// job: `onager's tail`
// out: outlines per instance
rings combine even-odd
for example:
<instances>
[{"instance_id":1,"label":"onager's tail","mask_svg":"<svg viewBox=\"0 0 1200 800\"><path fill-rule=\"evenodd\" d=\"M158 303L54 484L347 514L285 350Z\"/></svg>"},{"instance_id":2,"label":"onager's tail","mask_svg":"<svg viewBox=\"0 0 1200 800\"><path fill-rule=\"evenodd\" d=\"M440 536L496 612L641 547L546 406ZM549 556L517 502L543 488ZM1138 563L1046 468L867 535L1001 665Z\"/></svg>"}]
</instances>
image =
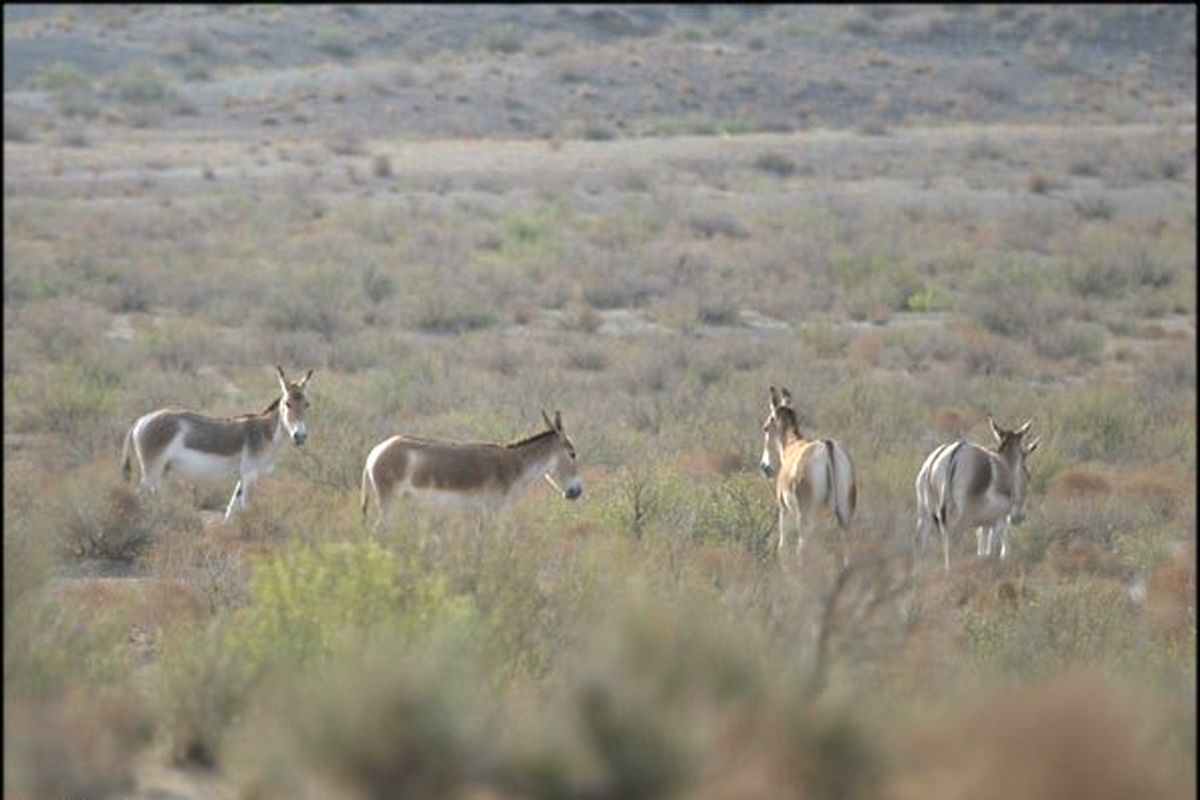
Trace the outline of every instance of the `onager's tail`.
<instances>
[{"instance_id":1,"label":"onager's tail","mask_svg":"<svg viewBox=\"0 0 1200 800\"><path fill-rule=\"evenodd\" d=\"M369 466L364 465L362 476L360 501L361 515L362 520L365 524L367 514L370 492L370 473Z\"/></svg>"},{"instance_id":2,"label":"onager's tail","mask_svg":"<svg viewBox=\"0 0 1200 800\"><path fill-rule=\"evenodd\" d=\"M124 441L122 463L122 472L125 480L128 482L132 480L132 445L133 427L131 427L127 433Z\"/></svg>"},{"instance_id":3,"label":"onager's tail","mask_svg":"<svg viewBox=\"0 0 1200 800\"><path fill-rule=\"evenodd\" d=\"M838 524L843 528L848 526L855 511L857 499L857 489L852 466L848 456L840 445L831 440L825 440L828 459L831 501Z\"/></svg>"},{"instance_id":4,"label":"onager's tail","mask_svg":"<svg viewBox=\"0 0 1200 800\"><path fill-rule=\"evenodd\" d=\"M935 520L943 529L948 525L950 508L953 497L954 478L957 462L957 455L962 443L961 440L953 445L953 449L949 456L949 461L938 507L935 511Z\"/></svg>"}]
</instances>

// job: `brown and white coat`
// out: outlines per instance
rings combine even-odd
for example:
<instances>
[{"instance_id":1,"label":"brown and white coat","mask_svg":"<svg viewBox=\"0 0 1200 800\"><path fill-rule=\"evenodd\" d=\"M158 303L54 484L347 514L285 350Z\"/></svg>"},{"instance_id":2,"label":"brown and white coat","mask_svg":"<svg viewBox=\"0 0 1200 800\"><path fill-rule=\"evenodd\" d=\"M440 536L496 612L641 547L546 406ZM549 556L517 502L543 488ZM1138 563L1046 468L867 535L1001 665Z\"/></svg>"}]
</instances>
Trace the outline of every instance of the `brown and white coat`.
<instances>
[{"instance_id":1,"label":"brown and white coat","mask_svg":"<svg viewBox=\"0 0 1200 800\"><path fill-rule=\"evenodd\" d=\"M967 530L975 528L978 556L990 556L994 539L999 538L1001 559L1006 558L1009 547L1009 527L1022 521L1029 477L1025 459L1041 444L1037 438L1026 447L1021 440L1033 421L1027 421L1015 430L1004 430L989 417L989 425L997 443L995 451L961 440L941 445L928 455L919 471L915 485L918 506L917 557L922 556L927 547L930 531L935 528L940 532L943 546L944 569L948 570L950 542Z\"/></svg>"},{"instance_id":2,"label":"brown and white coat","mask_svg":"<svg viewBox=\"0 0 1200 800\"><path fill-rule=\"evenodd\" d=\"M575 448L563 431L561 417L557 411L553 421L543 412L548 430L507 445L444 441L401 435L390 437L373 448L367 457L362 474L361 508L365 519L370 498L374 498L385 518L399 496L453 508L497 509L511 503L539 478L544 477L569 500L577 499L582 494L582 484L577 465Z\"/></svg>"},{"instance_id":3,"label":"brown and white coat","mask_svg":"<svg viewBox=\"0 0 1200 800\"><path fill-rule=\"evenodd\" d=\"M857 503L857 487L852 464L842 445L834 439L808 440L801 432L790 392L784 387L780 396L772 385L769 390L770 415L763 426L764 444L759 467L767 477L775 476L779 529L778 551L781 563L787 565L785 550L787 519L791 519L797 535L797 560L801 556L804 545L802 522L811 524L812 516L824 505L833 512L839 527L840 559L845 566L846 560L843 530L851 521Z\"/></svg>"},{"instance_id":4,"label":"brown and white coat","mask_svg":"<svg viewBox=\"0 0 1200 800\"><path fill-rule=\"evenodd\" d=\"M281 395L260 413L227 418L217 418L181 408L163 408L139 417L125 436L122 467L126 479L132 478L132 461L135 454L141 469L139 491L157 491L167 470L173 470L188 478L215 479L236 475L238 480L224 516L228 520L236 507L244 509L258 477L273 470L280 445L289 438L298 446L308 438L305 411L309 403L305 393L312 369L297 383L287 382L281 367L276 367Z\"/></svg>"}]
</instances>

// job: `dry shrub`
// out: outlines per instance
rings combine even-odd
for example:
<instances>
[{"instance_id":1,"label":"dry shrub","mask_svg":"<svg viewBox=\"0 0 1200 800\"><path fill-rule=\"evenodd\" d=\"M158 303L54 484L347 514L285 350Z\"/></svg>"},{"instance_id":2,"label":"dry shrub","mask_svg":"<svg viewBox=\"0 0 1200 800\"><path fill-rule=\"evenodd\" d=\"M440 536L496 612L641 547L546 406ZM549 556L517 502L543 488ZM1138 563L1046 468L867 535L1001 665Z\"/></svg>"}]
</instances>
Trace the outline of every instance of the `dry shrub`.
<instances>
[{"instance_id":1,"label":"dry shrub","mask_svg":"<svg viewBox=\"0 0 1200 800\"><path fill-rule=\"evenodd\" d=\"M1151 468L1144 468L1121 475L1117 482L1117 492L1132 502L1150 505L1159 516L1165 519L1175 518L1195 500L1195 486L1193 479L1176 469L1159 466Z\"/></svg>"},{"instance_id":2,"label":"dry shrub","mask_svg":"<svg viewBox=\"0 0 1200 800\"><path fill-rule=\"evenodd\" d=\"M1011 375L1017 368L1022 359L1018 347L1010 340L969 322L950 324L949 329L957 336L960 356L967 371L972 374L994 375Z\"/></svg>"},{"instance_id":3,"label":"dry shrub","mask_svg":"<svg viewBox=\"0 0 1200 800\"><path fill-rule=\"evenodd\" d=\"M742 455L728 451L696 450L683 453L678 458L676 462L681 472L692 477L703 478L723 477L737 473L746 471L748 467L746 458Z\"/></svg>"},{"instance_id":4,"label":"dry shrub","mask_svg":"<svg viewBox=\"0 0 1200 800\"><path fill-rule=\"evenodd\" d=\"M1056 500L1066 500L1074 498L1101 495L1105 495L1111 492L1113 487L1109 479L1102 474L1083 467L1073 467L1060 472L1051 482L1047 491L1049 497Z\"/></svg>"},{"instance_id":5,"label":"dry shrub","mask_svg":"<svg viewBox=\"0 0 1200 800\"><path fill-rule=\"evenodd\" d=\"M873 331L857 337L853 340L847 350L847 356L850 360L868 367L879 366L882 353L889 337L881 331Z\"/></svg>"},{"instance_id":6,"label":"dry shrub","mask_svg":"<svg viewBox=\"0 0 1200 800\"><path fill-rule=\"evenodd\" d=\"M203 599L195 589L179 581L147 578L86 578L59 584L59 596L74 606L80 614L88 618L109 617L115 615L143 634L153 634L165 625L183 618L197 619L206 615L209 609Z\"/></svg>"},{"instance_id":7,"label":"dry shrub","mask_svg":"<svg viewBox=\"0 0 1200 800\"><path fill-rule=\"evenodd\" d=\"M180 533L159 537L148 550L143 559L152 572L168 583L184 587L188 594L201 598L209 613L243 604L246 597L249 571L246 546L240 544L232 532L223 536L210 532Z\"/></svg>"},{"instance_id":8,"label":"dry shrub","mask_svg":"<svg viewBox=\"0 0 1200 800\"><path fill-rule=\"evenodd\" d=\"M1173 643L1194 649L1196 640L1196 555L1194 546L1184 548L1163 560L1150 575L1146 587L1146 613L1153 628Z\"/></svg>"},{"instance_id":9,"label":"dry shrub","mask_svg":"<svg viewBox=\"0 0 1200 800\"><path fill-rule=\"evenodd\" d=\"M1044 560L1046 567L1062 579L1082 575L1092 575L1109 578L1124 579L1129 571L1119 563L1118 559L1098 544L1081 535L1074 535L1052 542L1048 548Z\"/></svg>"},{"instance_id":10,"label":"dry shrub","mask_svg":"<svg viewBox=\"0 0 1200 800\"><path fill-rule=\"evenodd\" d=\"M1035 172L1030 174L1026 182L1026 187L1031 193L1038 194L1044 194L1051 190L1054 186L1053 182L1044 174L1040 172Z\"/></svg>"},{"instance_id":11,"label":"dry shrub","mask_svg":"<svg viewBox=\"0 0 1200 800\"><path fill-rule=\"evenodd\" d=\"M387 178L391 177L393 173L392 164L389 156L382 154L377 154L373 160L373 172L376 177L383 178Z\"/></svg>"},{"instance_id":12,"label":"dry shrub","mask_svg":"<svg viewBox=\"0 0 1200 800\"><path fill-rule=\"evenodd\" d=\"M134 789L134 758L149 741L151 730L143 711L131 695L123 692L98 694L81 688L54 698L30 701L5 701L4 793L6 797L104 797L125 795Z\"/></svg>"},{"instance_id":13,"label":"dry shrub","mask_svg":"<svg viewBox=\"0 0 1200 800\"><path fill-rule=\"evenodd\" d=\"M977 420L975 414L958 408L942 408L937 411L934 417L933 426L939 437L943 439L957 439L965 437L967 433L974 425Z\"/></svg>"},{"instance_id":14,"label":"dry shrub","mask_svg":"<svg viewBox=\"0 0 1200 800\"><path fill-rule=\"evenodd\" d=\"M907 755L886 796L899 800L938 800L968 797L978 800L1059 800L1067 797L1113 800L1128 798L1172 798L1185 796L1186 786L1152 731L1144 712L1115 686L1090 671L1064 673L1040 683L994 691L948 719L942 716L906 737L901 745Z\"/></svg>"}]
</instances>

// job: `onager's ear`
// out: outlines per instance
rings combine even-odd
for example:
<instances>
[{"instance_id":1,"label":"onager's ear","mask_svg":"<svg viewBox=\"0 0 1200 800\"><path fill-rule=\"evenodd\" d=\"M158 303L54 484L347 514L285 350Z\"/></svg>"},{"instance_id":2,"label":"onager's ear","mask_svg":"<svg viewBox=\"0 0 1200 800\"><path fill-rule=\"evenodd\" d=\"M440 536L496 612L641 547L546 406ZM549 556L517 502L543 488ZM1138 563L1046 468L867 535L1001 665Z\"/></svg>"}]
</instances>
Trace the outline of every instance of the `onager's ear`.
<instances>
[{"instance_id":1,"label":"onager's ear","mask_svg":"<svg viewBox=\"0 0 1200 800\"><path fill-rule=\"evenodd\" d=\"M541 412L543 419L548 427L554 429L555 425L548 415L544 409L542 409Z\"/></svg>"},{"instance_id":2,"label":"onager's ear","mask_svg":"<svg viewBox=\"0 0 1200 800\"><path fill-rule=\"evenodd\" d=\"M773 385L769 387L770 410L773 411L780 405L779 397L775 387Z\"/></svg>"},{"instance_id":3,"label":"onager's ear","mask_svg":"<svg viewBox=\"0 0 1200 800\"><path fill-rule=\"evenodd\" d=\"M313 374L313 370L309 369L304 377L298 382L297 386L302 389L306 387L307 384Z\"/></svg>"},{"instance_id":4,"label":"onager's ear","mask_svg":"<svg viewBox=\"0 0 1200 800\"><path fill-rule=\"evenodd\" d=\"M558 410L556 410L555 415L553 422L553 428L560 433L562 433L562 427L561 412Z\"/></svg>"},{"instance_id":5,"label":"onager's ear","mask_svg":"<svg viewBox=\"0 0 1200 800\"><path fill-rule=\"evenodd\" d=\"M280 385L282 391L286 393L288 390L288 385L285 377L284 372L281 367L277 365L276 368L277 375Z\"/></svg>"},{"instance_id":6,"label":"onager's ear","mask_svg":"<svg viewBox=\"0 0 1200 800\"><path fill-rule=\"evenodd\" d=\"M790 407L792 406L792 396L790 392L787 388L781 388L782 403L780 404Z\"/></svg>"},{"instance_id":7,"label":"onager's ear","mask_svg":"<svg viewBox=\"0 0 1200 800\"><path fill-rule=\"evenodd\" d=\"M1041 442L1041 438L1039 437L1033 440L1026 448L1025 453L1027 456L1033 453L1039 446Z\"/></svg>"},{"instance_id":8,"label":"onager's ear","mask_svg":"<svg viewBox=\"0 0 1200 800\"><path fill-rule=\"evenodd\" d=\"M1021 435L1025 433L1030 427L1032 423L1032 418L1030 418L1015 431L1014 430L1014 435Z\"/></svg>"},{"instance_id":9,"label":"onager's ear","mask_svg":"<svg viewBox=\"0 0 1200 800\"><path fill-rule=\"evenodd\" d=\"M998 443L1003 442L1005 432L999 427L990 414L988 416L989 426L993 435Z\"/></svg>"}]
</instances>

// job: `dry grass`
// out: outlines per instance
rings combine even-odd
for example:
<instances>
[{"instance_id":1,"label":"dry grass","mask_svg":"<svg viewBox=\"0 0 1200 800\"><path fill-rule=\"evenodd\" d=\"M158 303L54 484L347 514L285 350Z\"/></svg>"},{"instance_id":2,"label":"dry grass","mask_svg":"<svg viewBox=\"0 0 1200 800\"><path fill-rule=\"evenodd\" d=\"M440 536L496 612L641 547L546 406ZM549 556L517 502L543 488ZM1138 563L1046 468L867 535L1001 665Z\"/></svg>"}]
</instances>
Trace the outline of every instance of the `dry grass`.
<instances>
[{"instance_id":1,"label":"dry grass","mask_svg":"<svg viewBox=\"0 0 1200 800\"><path fill-rule=\"evenodd\" d=\"M1086 115L1074 95L1107 25L1054 9L668 9L696 17L659 28L651 12L562 12L556 28L519 43L503 25L461 40L417 25L377 38L388 9L328 10L297 39L307 58L356 58L362 81L333 64L275 73L219 25L261 24L263 37L301 30L286 7L193 12L212 23L211 35L169 45L212 64L211 91L245 80L226 107L180 118L171 98L195 89L162 72L124 74L122 109L162 126L129 131L103 115L87 119L90 145L71 148L33 122L6 132L5 528L6 792L14 795L135 793L139 762L189 758L249 796L411 795L497 797L721 797L1178 796L1187 784L1195 660L1195 224L1179 193L1195 187L1194 136L1168 127L1094 126L1131 98L1118 88L1095 89ZM538 428L541 408L561 408L583 465L584 499L568 504L541 482L507 513L486 520L416 510L379 531L362 528L356 503L362 460L370 446L395 433L508 442ZM272 398L272 364L315 370L308 445L287 450L233 525L218 521L233 485L171 479L158 498L140 498L118 482L120 438L138 414L173 403L224 415L260 408ZM1005 422L1035 417L1030 502L1008 561L985 563L960 541L948 575L933 561L910 573L915 469L934 445L960 436L988 444L987 414ZM767 385L792 388L806 433L842 439L861 479L847 573L833 564L834 527L817 523L803 574L779 569L772 486L756 472ZM995 39L998 52L950 67L938 48L959 34ZM1026 64L1021 49L1035 31L1039 42L1069 42L1064 64ZM794 60L802 44L834 37L847 61ZM256 95L263 76L313 83L280 100ZM744 135L779 123L836 130ZM887 64L913 86L879 88ZM1127 79L1149 91L1157 65ZM126 29L157 11L125 11ZM796 107L795 120L763 111ZM652 63L662 86L641 80Z\"/></svg>"}]
</instances>

